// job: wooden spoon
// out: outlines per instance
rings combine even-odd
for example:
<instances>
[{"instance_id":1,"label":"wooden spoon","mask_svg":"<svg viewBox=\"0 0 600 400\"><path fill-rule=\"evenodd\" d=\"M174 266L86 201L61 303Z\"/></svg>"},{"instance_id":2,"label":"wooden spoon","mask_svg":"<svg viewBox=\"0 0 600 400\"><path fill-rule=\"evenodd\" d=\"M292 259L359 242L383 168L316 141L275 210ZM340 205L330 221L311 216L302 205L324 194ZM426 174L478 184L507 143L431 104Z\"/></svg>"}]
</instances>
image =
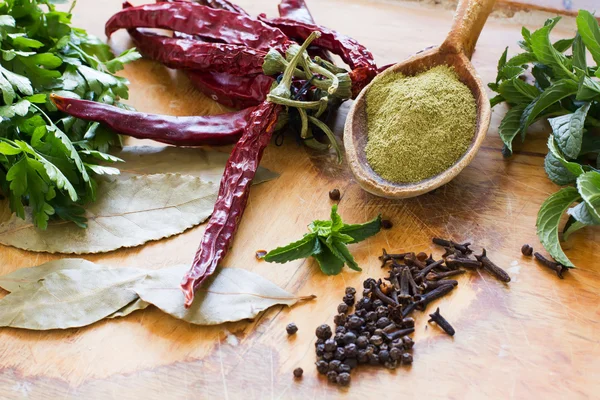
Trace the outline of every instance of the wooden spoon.
<instances>
[{"instance_id":1,"label":"wooden spoon","mask_svg":"<svg viewBox=\"0 0 600 400\"><path fill-rule=\"evenodd\" d=\"M439 47L425 51L389 68L364 89L354 102L345 124L344 141L346 155L352 171L361 187L372 194L389 198L406 198L421 195L445 184L454 178L471 162L485 137L491 117L491 109L485 88L470 61L481 31L494 5L495 0L460 0L456 11L452 28L443 44ZM385 180L373 171L367 160L365 150L367 142L367 128L366 95L373 84L384 75L400 72L407 76L415 75L438 65L446 65L454 67L460 79L471 91L477 103L477 114L476 131L469 147L464 155L452 166L440 174L416 183L396 183Z\"/></svg>"}]
</instances>

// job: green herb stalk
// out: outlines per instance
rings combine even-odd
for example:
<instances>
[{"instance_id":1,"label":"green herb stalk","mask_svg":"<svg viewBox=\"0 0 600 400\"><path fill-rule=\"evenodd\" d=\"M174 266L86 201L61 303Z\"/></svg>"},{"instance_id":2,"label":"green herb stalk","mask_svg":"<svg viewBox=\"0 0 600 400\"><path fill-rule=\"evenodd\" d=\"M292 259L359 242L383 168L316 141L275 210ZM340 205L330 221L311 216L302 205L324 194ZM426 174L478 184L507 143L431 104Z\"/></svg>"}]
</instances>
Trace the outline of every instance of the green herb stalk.
<instances>
[{"instance_id":1,"label":"green herb stalk","mask_svg":"<svg viewBox=\"0 0 600 400\"><path fill-rule=\"evenodd\" d=\"M508 47L499 60L497 80L487 86L499 94L491 99L492 107L505 101L510 107L499 128L499 133L504 145L503 152L506 157L512 155L514 141L519 135L523 142L530 126L537 121L547 119L553 129L548 141L549 150L545 160L545 169L549 177L554 183L566 187L549 197L540 208L537 220L537 232L541 242L551 255L560 263L568 267L575 267L560 247L560 238L566 240L570 234L584 227L600 225L600 138L598 132L600 118L600 27L595 17L587 11L580 10L576 20L578 31L574 38L551 42L550 33L559 21L560 17L549 19L543 27L533 32L522 28L523 39L518 45L525 51L508 59ZM566 211L570 217L560 233L560 221ZM588 63L586 49L592 55L593 63Z\"/></svg>"},{"instance_id":2,"label":"green herb stalk","mask_svg":"<svg viewBox=\"0 0 600 400\"><path fill-rule=\"evenodd\" d=\"M361 270L346 245L360 242L378 233L381 227L381 215L369 222L362 224L345 224L337 212L337 205L332 205L331 220L315 220L308 226L309 232L301 239L286 246L277 248L266 254L264 258L267 262L283 263L302 258L315 257L322 271L328 275L338 275L345 264L352 269L357 271Z\"/></svg>"},{"instance_id":3,"label":"green herb stalk","mask_svg":"<svg viewBox=\"0 0 600 400\"><path fill-rule=\"evenodd\" d=\"M60 219L74 222L82 227L86 227L83 206L87 203L95 200L97 184L95 179L98 175L119 173L118 169L99 165L99 160L114 162L121 160L106 153L111 145L120 145L119 136L96 123L91 123L60 114L49 99L49 93L56 92L63 96L82 98L125 107L118 100L128 98L127 79L113 75L127 63L141 57L135 50L129 50L115 58L108 46L84 30L71 26L71 12L58 11L51 0L0 0L0 90L2 94L0 105L0 195L9 198L11 210L23 219L31 211L32 221L39 229L46 229L49 219Z\"/></svg>"}]
</instances>

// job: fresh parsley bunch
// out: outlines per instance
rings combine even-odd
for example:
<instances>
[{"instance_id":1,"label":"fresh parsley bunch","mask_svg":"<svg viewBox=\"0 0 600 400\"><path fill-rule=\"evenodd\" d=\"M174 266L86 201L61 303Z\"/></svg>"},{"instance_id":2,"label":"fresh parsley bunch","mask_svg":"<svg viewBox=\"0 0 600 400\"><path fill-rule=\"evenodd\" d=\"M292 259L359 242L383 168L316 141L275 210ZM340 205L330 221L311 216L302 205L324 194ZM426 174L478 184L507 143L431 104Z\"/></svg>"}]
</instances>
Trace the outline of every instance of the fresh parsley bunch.
<instances>
[{"instance_id":1,"label":"fresh parsley bunch","mask_svg":"<svg viewBox=\"0 0 600 400\"><path fill-rule=\"evenodd\" d=\"M595 16L584 10L580 10L577 19L578 31L574 38L550 42L550 33L559 21L560 17L549 19L542 28L531 33L527 28L522 29L523 40L518 45L525 51L507 60L508 47L499 61L496 82L488 84L490 88L499 94L491 100L492 107L504 101L511 106L498 129L504 144L503 152L505 156L511 156L513 142L518 135L524 140L529 126L538 120L547 119L553 129L548 141L549 151L545 160L545 169L550 179L558 185L567 186L548 198L541 207L537 220L537 230L541 243L558 262L568 267L575 267L562 250L560 243L560 219L566 211L570 218L561 232L565 241L572 232L587 226L600 225L600 137L597 129L600 125L600 37L600 28ZM586 49L591 53L595 65L588 65Z\"/></svg>"},{"instance_id":2,"label":"fresh parsley bunch","mask_svg":"<svg viewBox=\"0 0 600 400\"><path fill-rule=\"evenodd\" d=\"M87 225L82 206L95 199L97 184L94 178L98 175L119 173L118 169L99 165L99 160L114 162L121 160L106 153L111 145L120 145L119 136L95 123L91 123L60 114L49 99L49 93L56 92L63 96L75 97L123 106L118 99L128 97L127 79L113 75L126 63L140 58L136 50L129 50L115 58L107 45L85 31L71 26L71 13L58 11L50 0L0 0L0 89L2 94L0 105L0 194L9 198L12 211L22 218L31 215L32 223L44 230L50 218L72 221L83 227Z\"/></svg>"},{"instance_id":3,"label":"fresh parsley bunch","mask_svg":"<svg viewBox=\"0 0 600 400\"><path fill-rule=\"evenodd\" d=\"M378 233L381 227L381 215L371 221L363 224L345 224L337 212L337 205L332 205L331 220L315 220L308 226L309 232L301 239L286 246L275 249L266 254L264 258L267 262L283 263L302 258L315 257L322 271L328 275L338 275L345 264L355 271L361 271L346 245L360 242Z\"/></svg>"}]
</instances>

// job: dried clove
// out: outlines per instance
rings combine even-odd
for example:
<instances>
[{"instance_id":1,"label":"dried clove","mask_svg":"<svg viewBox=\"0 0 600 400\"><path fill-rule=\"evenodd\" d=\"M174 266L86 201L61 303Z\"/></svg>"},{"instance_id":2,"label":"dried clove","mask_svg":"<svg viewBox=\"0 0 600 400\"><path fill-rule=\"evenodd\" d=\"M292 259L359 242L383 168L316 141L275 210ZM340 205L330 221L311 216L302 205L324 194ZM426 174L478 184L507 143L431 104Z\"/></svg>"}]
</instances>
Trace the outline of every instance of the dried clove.
<instances>
[{"instance_id":1,"label":"dried clove","mask_svg":"<svg viewBox=\"0 0 600 400\"><path fill-rule=\"evenodd\" d=\"M444 296L449 293L454 289L454 285L449 284L447 285L443 285L429 292L419 296L418 300L415 304L420 308L418 309L423 309L431 302Z\"/></svg>"},{"instance_id":2,"label":"dried clove","mask_svg":"<svg viewBox=\"0 0 600 400\"><path fill-rule=\"evenodd\" d=\"M455 241L438 238L433 238L432 240L434 244L436 244L446 248L453 248L465 254L472 254L472 250L468 247L472 244L468 242L462 244L454 242Z\"/></svg>"},{"instance_id":3,"label":"dried clove","mask_svg":"<svg viewBox=\"0 0 600 400\"><path fill-rule=\"evenodd\" d=\"M533 253L533 247L528 244L524 244L521 249L522 254L526 256L531 256Z\"/></svg>"},{"instance_id":4,"label":"dried clove","mask_svg":"<svg viewBox=\"0 0 600 400\"><path fill-rule=\"evenodd\" d=\"M444 260L439 260L434 263L428 265L423 269L414 277L415 281L423 281L426 275L430 272L437 267L438 267L444 263Z\"/></svg>"},{"instance_id":5,"label":"dried clove","mask_svg":"<svg viewBox=\"0 0 600 400\"><path fill-rule=\"evenodd\" d=\"M511 281L510 276L503 269L499 267L494 263L487 257L485 249L483 249L481 255L475 255L476 259L481 262L484 269L495 277L503 282L507 283Z\"/></svg>"},{"instance_id":6,"label":"dried clove","mask_svg":"<svg viewBox=\"0 0 600 400\"><path fill-rule=\"evenodd\" d=\"M419 252L421 253L416 254L416 258L420 261L425 263L428 258L428 255L424 252Z\"/></svg>"},{"instance_id":7,"label":"dried clove","mask_svg":"<svg viewBox=\"0 0 600 400\"><path fill-rule=\"evenodd\" d=\"M557 263L544 257L544 256L537 252L536 253L535 251L534 256L538 262L556 272L557 276L561 279L564 279L563 274L562 276L563 272L569 271L568 270L568 268L559 263Z\"/></svg>"},{"instance_id":8,"label":"dried clove","mask_svg":"<svg viewBox=\"0 0 600 400\"><path fill-rule=\"evenodd\" d=\"M453 247L445 247L445 251L443 255L442 253L442 258L444 258L444 259L450 256L454 256L458 257L463 258L467 256L466 254L458 250Z\"/></svg>"},{"instance_id":9,"label":"dried clove","mask_svg":"<svg viewBox=\"0 0 600 400\"><path fill-rule=\"evenodd\" d=\"M419 260L414 253L410 253L405 256L404 261L407 266L414 266L420 269L423 269L427 266L424 262Z\"/></svg>"},{"instance_id":10,"label":"dried clove","mask_svg":"<svg viewBox=\"0 0 600 400\"><path fill-rule=\"evenodd\" d=\"M414 332L414 328L407 328L405 329L397 330L397 331L390 333L383 332L383 335L386 339L387 340L391 342L395 339L400 338L406 335L410 334Z\"/></svg>"},{"instance_id":11,"label":"dried clove","mask_svg":"<svg viewBox=\"0 0 600 400\"><path fill-rule=\"evenodd\" d=\"M455 280L440 280L436 281L426 281L424 282L426 290L432 290L444 285L450 285L457 286L458 284L459 283Z\"/></svg>"},{"instance_id":12,"label":"dried clove","mask_svg":"<svg viewBox=\"0 0 600 400\"><path fill-rule=\"evenodd\" d=\"M482 263L478 261L466 258L461 258L454 256L450 256L446 258L446 264L449 268L454 270L460 267L471 268L478 268L482 267Z\"/></svg>"},{"instance_id":13,"label":"dried clove","mask_svg":"<svg viewBox=\"0 0 600 400\"><path fill-rule=\"evenodd\" d=\"M454 337L455 331L455 330L449 322L440 314L440 311L439 306L436 311L432 314L428 314L432 318L428 321L429 323L434 322L441 328L449 335Z\"/></svg>"},{"instance_id":14,"label":"dried clove","mask_svg":"<svg viewBox=\"0 0 600 400\"><path fill-rule=\"evenodd\" d=\"M391 306L396 306L399 304L396 302L391 298L385 295L381 290L378 282L374 282L374 279L371 284L371 288L372 294L373 294L380 300L384 303Z\"/></svg>"},{"instance_id":15,"label":"dried clove","mask_svg":"<svg viewBox=\"0 0 600 400\"><path fill-rule=\"evenodd\" d=\"M442 279L447 278L453 276L460 275L466 272L464 271L466 270L453 270L451 271L439 273L434 273L434 272L427 274L426 279L430 281L433 281Z\"/></svg>"},{"instance_id":16,"label":"dried clove","mask_svg":"<svg viewBox=\"0 0 600 400\"><path fill-rule=\"evenodd\" d=\"M400 292L398 296L401 302L402 301L407 301L411 299L411 296L409 292L409 276L411 275L410 271L408 267L406 267L402 269L402 270L400 278L401 278L400 283Z\"/></svg>"},{"instance_id":17,"label":"dried clove","mask_svg":"<svg viewBox=\"0 0 600 400\"><path fill-rule=\"evenodd\" d=\"M387 253L386 249L382 249L383 253L381 257L380 255L378 259L382 261L382 268L385 266L388 261L398 260L402 260L408 255L412 253L405 253L393 254Z\"/></svg>"}]
</instances>

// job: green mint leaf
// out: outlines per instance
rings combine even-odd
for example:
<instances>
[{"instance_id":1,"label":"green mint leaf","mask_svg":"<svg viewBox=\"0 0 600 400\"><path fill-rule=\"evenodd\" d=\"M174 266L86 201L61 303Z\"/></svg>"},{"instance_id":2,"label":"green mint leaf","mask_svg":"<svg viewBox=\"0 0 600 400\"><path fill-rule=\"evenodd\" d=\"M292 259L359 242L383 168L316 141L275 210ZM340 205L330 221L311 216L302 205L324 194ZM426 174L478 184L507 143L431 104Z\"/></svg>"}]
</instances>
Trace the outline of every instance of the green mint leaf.
<instances>
[{"instance_id":1,"label":"green mint leaf","mask_svg":"<svg viewBox=\"0 0 600 400\"><path fill-rule=\"evenodd\" d=\"M331 243L334 241L339 241L339 242L347 244L354 243L354 238L351 236L338 232L332 232L331 235L326 238L327 243Z\"/></svg>"},{"instance_id":2,"label":"green mint leaf","mask_svg":"<svg viewBox=\"0 0 600 400\"><path fill-rule=\"evenodd\" d=\"M578 176L584 173L584 169L580 164L566 160L559 148L553 135L551 135L548 140L548 144L549 152L545 160L545 169L550 179L555 183L559 185L566 185L575 182Z\"/></svg>"},{"instance_id":3,"label":"green mint leaf","mask_svg":"<svg viewBox=\"0 0 600 400\"><path fill-rule=\"evenodd\" d=\"M504 51L499 60L498 63L497 67L498 75L496 79L496 83L498 83L502 78L500 72L504 67L506 65L507 59L508 50L508 46L507 46Z\"/></svg>"},{"instance_id":4,"label":"green mint leaf","mask_svg":"<svg viewBox=\"0 0 600 400\"><path fill-rule=\"evenodd\" d=\"M509 103L516 105L524 102L528 103L532 101L540 95L540 90L534 86L528 84L517 78L512 78L501 83L498 89L499 94Z\"/></svg>"},{"instance_id":5,"label":"green mint leaf","mask_svg":"<svg viewBox=\"0 0 600 400\"><path fill-rule=\"evenodd\" d=\"M579 85L576 97L577 100L582 101L588 101L593 99L597 97L600 93L600 86L597 82L586 76L583 76L579 82Z\"/></svg>"},{"instance_id":6,"label":"green mint leaf","mask_svg":"<svg viewBox=\"0 0 600 400\"><path fill-rule=\"evenodd\" d=\"M498 95L490 99L490 105L492 108L496 105L501 103L505 101L505 99L500 95ZM492 90L494 90L493 88Z\"/></svg>"},{"instance_id":7,"label":"green mint leaf","mask_svg":"<svg viewBox=\"0 0 600 400\"><path fill-rule=\"evenodd\" d=\"M548 120L552 128L554 137L556 139L556 143L566 157L573 159L577 158L581 150L584 131L584 123L591 105L590 103L586 103L573 113L554 118Z\"/></svg>"},{"instance_id":8,"label":"green mint leaf","mask_svg":"<svg viewBox=\"0 0 600 400\"><path fill-rule=\"evenodd\" d=\"M363 271L358 265L344 243L334 240L331 247L335 248L335 253L338 258L341 256L344 260L345 264L350 268L356 271Z\"/></svg>"},{"instance_id":9,"label":"green mint leaf","mask_svg":"<svg viewBox=\"0 0 600 400\"><path fill-rule=\"evenodd\" d=\"M570 78L574 76L568 65L570 62L567 58L552 45L550 41L550 33L555 26L560 21L561 17L556 17L547 21L546 22L545 26L537 30L531 35L530 46L538 61L550 67L557 77Z\"/></svg>"},{"instance_id":10,"label":"green mint leaf","mask_svg":"<svg viewBox=\"0 0 600 400\"><path fill-rule=\"evenodd\" d=\"M579 176L577 180L577 187L581 196L588 207L590 213L596 220L600 220L600 173L595 171L587 172Z\"/></svg>"},{"instance_id":11,"label":"green mint leaf","mask_svg":"<svg viewBox=\"0 0 600 400\"><path fill-rule=\"evenodd\" d=\"M526 70L520 66L505 66L500 70L499 75L503 80L508 80L510 79L517 78L522 75L526 72Z\"/></svg>"},{"instance_id":12,"label":"green mint leaf","mask_svg":"<svg viewBox=\"0 0 600 400\"><path fill-rule=\"evenodd\" d=\"M319 239L322 245L321 247L322 249L320 253L312 255L317 261L322 272L328 275L337 275L342 271L345 261L339 258L332 252L328 246Z\"/></svg>"},{"instance_id":13,"label":"green mint leaf","mask_svg":"<svg viewBox=\"0 0 600 400\"><path fill-rule=\"evenodd\" d=\"M521 53L513 57L506 62L506 66L520 66L531 63L537 61L537 59L534 53L530 52L524 52L526 53Z\"/></svg>"},{"instance_id":14,"label":"green mint leaf","mask_svg":"<svg viewBox=\"0 0 600 400\"><path fill-rule=\"evenodd\" d=\"M374 219L370 221L363 224L345 224L339 231L339 233L352 237L352 241L347 244L357 243L366 239L376 234L380 231L381 227L381 214Z\"/></svg>"},{"instance_id":15,"label":"green mint leaf","mask_svg":"<svg viewBox=\"0 0 600 400\"><path fill-rule=\"evenodd\" d=\"M597 19L588 11L580 9L576 21L579 35L581 35L583 42L591 54L597 65L600 65L600 30Z\"/></svg>"},{"instance_id":16,"label":"green mint leaf","mask_svg":"<svg viewBox=\"0 0 600 400\"><path fill-rule=\"evenodd\" d=\"M536 225L537 225L537 234L542 244L545 248L556 261L568 267L575 267L562 250L559 239L559 225L561 217L572 204L581 199L577 189L570 187L562 189L549 197L542 205L538 213Z\"/></svg>"},{"instance_id":17,"label":"green mint leaf","mask_svg":"<svg viewBox=\"0 0 600 400\"><path fill-rule=\"evenodd\" d=\"M551 86L551 82L550 82L548 73L549 69L544 67L542 64L537 64L531 69L531 73L536 80L535 85L537 87L541 90L544 90Z\"/></svg>"},{"instance_id":18,"label":"green mint leaf","mask_svg":"<svg viewBox=\"0 0 600 400\"><path fill-rule=\"evenodd\" d=\"M587 68L587 55L585 45L581 36L578 32L574 38L572 54L573 66L585 71Z\"/></svg>"},{"instance_id":19,"label":"green mint leaf","mask_svg":"<svg viewBox=\"0 0 600 400\"><path fill-rule=\"evenodd\" d=\"M590 206L585 202L583 202L568 210L567 213L571 216L577 221L587 226L600 225L600 219L596 218Z\"/></svg>"},{"instance_id":20,"label":"green mint leaf","mask_svg":"<svg viewBox=\"0 0 600 400\"><path fill-rule=\"evenodd\" d=\"M331 226L331 231L334 232L340 231L338 230L343 227L344 224L340 216L337 212L338 207L335 203L332 207L330 216L332 225Z\"/></svg>"},{"instance_id":21,"label":"green mint leaf","mask_svg":"<svg viewBox=\"0 0 600 400\"><path fill-rule=\"evenodd\" d=\"M301 239L286 246L280 247L270 251L270 252L265 255L264 260L268 262L283 263L302 258L306 258L312 256L315 252L315 248L318 243L317 235L313 233L306 235Z\"/></svg>"},{"instance_id":22,"label":"green mint leaf","mask_svg":"<svg viewBox=\"0 0 600 400\"><path fill-rule=\"evenodd\" d=\"M568 220L563 229L563 241L567 241L572 234L577 231L589 225L587 225L577 220L572 216L570 216Z\"/></svg>"},{"instance_id":23,"label":"green mint leaf","mask_svg":"<svg viewBox=\"0 0 600 400\"><path fill-rule=\"evenodd\" d=\"M574 38L572 39L563 39L556 41L553 45L553 46L558 52L563 53L567 50L572 46L574 42Z\"/></svg>"},{"instance_id":24,"label":"green mint leaf","mask_svg":"<svg viewBox=\"0 0 600 400\"><path fill-rule=\"evenodd\" d=\"M529 127L544 110L569 96L576 94L578 89L578 84L574 80L568 79L564 79L555 83L549 87L540 95L525 109L521 119L521 132L523 136Z\"/></svg>"},{"instance_id":25,"label":"green mint leaf","mask_svg":"<svg viewBox=\"0 0 600 400\"><path fill-rule=\"evenodd\" d=\"M512 155L512 143L514 139L520 131L520 123L522 115L526 107L526 104L520 104L513 107L507 112L502 121L499 127L498 131L501 138L509 155Z\"/></svg>"}]
</instances>

